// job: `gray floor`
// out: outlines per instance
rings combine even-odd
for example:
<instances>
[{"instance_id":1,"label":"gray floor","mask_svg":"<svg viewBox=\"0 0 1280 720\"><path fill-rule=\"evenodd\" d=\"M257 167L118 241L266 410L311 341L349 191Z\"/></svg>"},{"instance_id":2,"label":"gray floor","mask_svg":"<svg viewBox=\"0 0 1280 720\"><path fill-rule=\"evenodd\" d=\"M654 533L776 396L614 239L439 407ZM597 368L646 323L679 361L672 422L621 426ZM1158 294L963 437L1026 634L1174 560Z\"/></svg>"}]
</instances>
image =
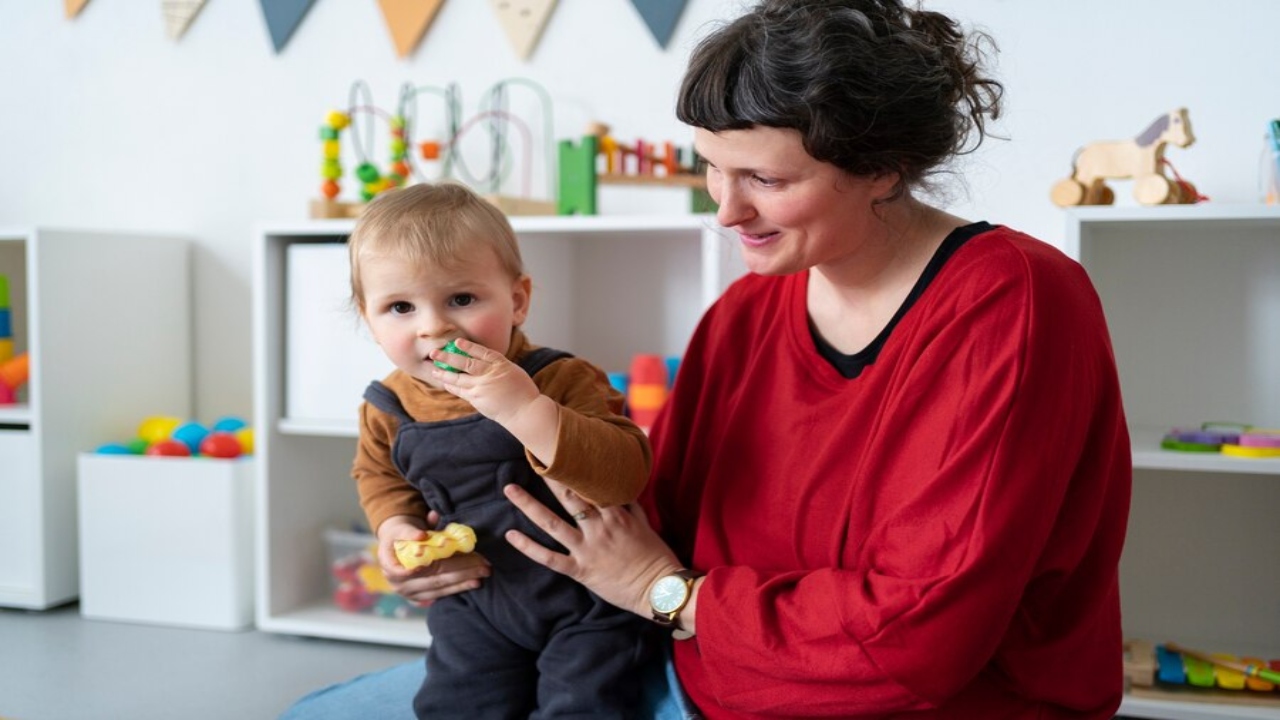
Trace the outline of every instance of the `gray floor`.
<instances>
[{"instance_id":1,"label":"gray floor","mask_svg":"<svg viewBox=\"0 0 1280 720\"><path fill-rule=\"evenodd\" d=\"M75 604L41 612L0 608L0 719L14 720L272 720L295 699L313 689L366 672L423 657L418 649L285 636L254 631L222 632L82 619Z\"/></svg>"}]
</instances>

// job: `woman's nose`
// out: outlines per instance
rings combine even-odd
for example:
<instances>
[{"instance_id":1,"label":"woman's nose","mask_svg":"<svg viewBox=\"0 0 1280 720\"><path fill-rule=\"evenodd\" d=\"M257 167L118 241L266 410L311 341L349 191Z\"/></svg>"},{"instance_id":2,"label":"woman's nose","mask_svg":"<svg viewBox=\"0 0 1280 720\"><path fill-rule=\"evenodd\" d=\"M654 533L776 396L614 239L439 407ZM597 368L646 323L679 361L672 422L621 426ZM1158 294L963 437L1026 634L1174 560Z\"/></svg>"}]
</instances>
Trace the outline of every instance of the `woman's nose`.
<instances>
[{"instance_id":1,"label":"woman's nose","mask_svg":"<svg viewBox=\"0 0 1280 720\"><path fill-rule=\"evenodd\" d=\"M712 198L718 202L717 217L717 222L724 227L733 227L742 224L752 218L753 210L751 204L747 201L747 196L736 187L732 181L721 178L717 183L717 191Z\"/></svg>"}]
</instances>

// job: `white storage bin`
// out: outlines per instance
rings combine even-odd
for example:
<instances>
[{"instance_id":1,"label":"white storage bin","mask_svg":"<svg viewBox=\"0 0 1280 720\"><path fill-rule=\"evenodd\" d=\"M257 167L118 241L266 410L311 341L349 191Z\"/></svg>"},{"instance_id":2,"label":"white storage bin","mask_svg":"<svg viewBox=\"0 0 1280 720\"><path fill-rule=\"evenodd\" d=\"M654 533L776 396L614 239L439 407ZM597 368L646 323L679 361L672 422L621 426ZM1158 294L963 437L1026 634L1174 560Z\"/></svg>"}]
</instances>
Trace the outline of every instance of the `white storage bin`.
<instances>
[{"instance_id":1,"label":"white storage bin","mask_svg":"<svg viewBox=\"0 0 1280 720\"><path fill-rule=\"evenodd\" d=\"M86 618L229 630L247 629L253 622L253 459L232 459L125 456L82 453L78 460L81 613Z\"/></svg>"}]
</instances>

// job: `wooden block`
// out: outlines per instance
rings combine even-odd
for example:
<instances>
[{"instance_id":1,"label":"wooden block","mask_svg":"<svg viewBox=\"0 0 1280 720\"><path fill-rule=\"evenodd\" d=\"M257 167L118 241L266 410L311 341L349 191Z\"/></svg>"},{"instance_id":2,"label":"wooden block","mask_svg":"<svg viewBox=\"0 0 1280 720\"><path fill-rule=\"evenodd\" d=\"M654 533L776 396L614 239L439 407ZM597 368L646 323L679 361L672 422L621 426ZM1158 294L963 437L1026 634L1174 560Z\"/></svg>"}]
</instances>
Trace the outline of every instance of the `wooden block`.
<instances>
[{"instance_id":1,"label":"wooden block","mask_svg":"<svg viewBox=\"0 0 1280 720\"><path fill-rule=\"evenodd\" d=\"M1153 686L1155 682L1156 664L1155 645L1149 641L1138 639L1131 639L1124 642L1124 674L1128 685L1146 687Z\"/></svg>"}]
</instances>

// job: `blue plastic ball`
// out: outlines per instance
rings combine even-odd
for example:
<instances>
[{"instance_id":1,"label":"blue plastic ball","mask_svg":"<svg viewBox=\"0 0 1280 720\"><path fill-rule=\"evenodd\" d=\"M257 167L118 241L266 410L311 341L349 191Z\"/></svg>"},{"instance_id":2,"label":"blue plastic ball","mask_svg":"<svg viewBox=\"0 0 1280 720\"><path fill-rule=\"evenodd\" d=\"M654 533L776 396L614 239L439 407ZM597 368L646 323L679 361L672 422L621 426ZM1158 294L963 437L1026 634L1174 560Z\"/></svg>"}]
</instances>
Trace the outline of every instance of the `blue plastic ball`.
<instances>
[{"instance_id":1,"label":"blue plastic ball","mask_svg":"<svg viewBox=\"0 0 1280 720\"><path fill-rule=\"evenodd\" d=\"M225 416L216 420L211 429L214 432L225 432L232 433L247 426L247 422L239 417L233 416Z\"/></svg>"},{"instance_id":2,"label":"blue plastic ball","mask_svg":"<svg viewBox=\"0 0 1280 720\"><path fill-rule=\"evenodd\" d=\"M189 448L192 454L198 453L200 444L209 433L209 429L199 423L193 422L187 422L174 429L171 435L171 439L181 442Z\"/></svg>"}]
</instances>

